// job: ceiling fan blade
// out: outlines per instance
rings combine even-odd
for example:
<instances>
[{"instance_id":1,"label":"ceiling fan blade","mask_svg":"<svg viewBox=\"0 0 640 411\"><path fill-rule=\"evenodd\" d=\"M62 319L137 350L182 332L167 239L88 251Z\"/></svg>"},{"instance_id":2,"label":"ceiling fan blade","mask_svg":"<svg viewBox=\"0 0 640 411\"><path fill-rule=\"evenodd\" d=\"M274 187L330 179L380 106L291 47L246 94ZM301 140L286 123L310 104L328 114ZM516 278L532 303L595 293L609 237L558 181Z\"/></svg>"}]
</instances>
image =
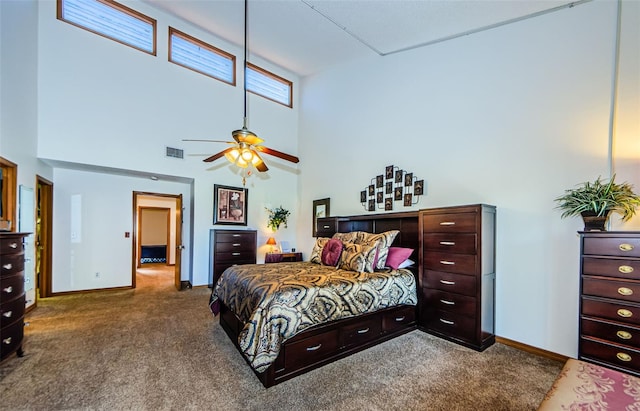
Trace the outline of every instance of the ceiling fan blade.
<instances>
[{"instance_id":1,"label":"ceiling fan blade","mask_svg":"<svg viewBox=\"0 0 640 411\"><path fill-rule=\"evenodd\" d=\"M268 168L256 150L252 150L253 156L254 154L253 164L256 169L260 172L264 172L268 171Z\"/></svg>"},{"instance_id":2,"label":"ceiling fan blade","mask_svg":"<svg viewBox=\"0 0 640 411\"><path fill-rule=\"evenodd\" d=\"M226 149L207 158L202 161L207 162L211 162L216 160L222 157L228 152L234 149L234 147L232 147Z\"/></svg>"},{"instance_id":3,"label":"ceiling fan blade","mask_svg":"<svg viewBox=\"0 0 640 411\"><path fill-rule=\"evenodd\" d=\"M224 143L235 144L234 142L228 141L218 140L200 139L182 139L182 141L193 142L207 142Z\"/></svg>"},{"instance_id":4,"label":"ceiling fan blade","mask_svg":"<svg viewBox=\"0 0 640 411\"><path fill-rule=\"evenodd\" d=\"M254 148L266 154L268 154L294 163L298 163L299 162L299 158L298 157L281 152L264 146L255 146Z\"/></svg>"}]
</instances>

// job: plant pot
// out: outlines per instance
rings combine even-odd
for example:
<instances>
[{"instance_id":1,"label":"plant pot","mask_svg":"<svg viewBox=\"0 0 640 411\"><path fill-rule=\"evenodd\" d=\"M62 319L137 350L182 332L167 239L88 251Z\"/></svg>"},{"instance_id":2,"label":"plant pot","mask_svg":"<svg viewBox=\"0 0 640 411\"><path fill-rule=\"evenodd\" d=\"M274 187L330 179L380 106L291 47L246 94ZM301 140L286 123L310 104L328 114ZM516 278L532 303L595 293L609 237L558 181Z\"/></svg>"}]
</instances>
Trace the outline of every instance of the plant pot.
<instances>
[{"instance_id":1,"label":"plant pot","mask_svg":"<svg viewBox=\"0 0 640 411\"><path fill-rule=\"evenodd\" d=\"M584 225L584 231L606 231L606 228L605 228L610 212L608 212L603 216L598 216L593 212L582 212L581 215L583 219Z\"/></svg>"}]
</instances>

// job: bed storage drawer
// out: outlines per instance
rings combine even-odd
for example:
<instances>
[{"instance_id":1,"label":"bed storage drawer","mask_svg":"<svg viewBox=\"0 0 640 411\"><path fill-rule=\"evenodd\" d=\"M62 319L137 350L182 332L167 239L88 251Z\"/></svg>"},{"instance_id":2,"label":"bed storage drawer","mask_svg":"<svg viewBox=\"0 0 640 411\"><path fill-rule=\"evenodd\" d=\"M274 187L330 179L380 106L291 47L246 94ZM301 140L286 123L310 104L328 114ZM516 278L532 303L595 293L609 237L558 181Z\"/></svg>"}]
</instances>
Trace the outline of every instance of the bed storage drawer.
<instances>
[{"instance_id":1,"label":"bed storage drawer","mask_svg":"<svg viewBox=\"0 0 640 411\"><path fill-rule=\"evenodd\" d=\"M401 329L405 328L410 325L415 323L416 317L416 306L406 306L394 312L387 312L383 315L382 322L382 331L386 333L392 333Z\"/></svg>"},{"instance_id":2,"label":"bed storage drawer","mask_svg":"<svg viewBox=\"0 0 640 411\"><path fill-rule=\"evenodd\" d=\"M371 318L364 322L359 324L344 325L340 330L340 346L346 348L362 344L374 340L380 336L381 332L381 322L379 318Z\"/></svg>"},{"instance_id":3,"label":"bed storage drawer","mask_svg":"<svg viewBox=\"0 0 640 411\"><path fill-rule=\"evenodd\" d=\"M295 369L303 366L312 364L329 356L335 353L338 347L338 330L331 330L301 340L286 346L284 354L286 369Z\"/></svg>"}]
</instances>

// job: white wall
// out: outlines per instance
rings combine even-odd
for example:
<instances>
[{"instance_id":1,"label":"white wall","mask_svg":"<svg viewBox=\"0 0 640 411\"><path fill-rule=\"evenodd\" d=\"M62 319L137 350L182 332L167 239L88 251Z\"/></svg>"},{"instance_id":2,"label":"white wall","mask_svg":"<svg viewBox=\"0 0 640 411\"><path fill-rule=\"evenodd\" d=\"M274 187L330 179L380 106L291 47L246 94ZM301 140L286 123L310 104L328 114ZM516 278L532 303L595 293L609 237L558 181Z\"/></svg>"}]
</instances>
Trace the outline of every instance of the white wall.
<instances>
[{"instance_id":1,"label":"white wall","mask_svg":"<svg viewBox=\"0 0 640 411\"><path fill-rule=\"evenodd\" d=\"M231 139L231 131L242 127L242 48L228 43L139 1L124 2L129 6L156 19L158 23L157 56L152 56L81 29L56 19L56 1L39 1L38 64L38 157L52 160L95 165L120 169L135 170L194 179L193 240L193 286L208 284L209 248L209 231L212 227L213 184L241 187L241 177L223 160L210 164L202 163L203 157L190 157L191 153L214 153L227 147L222 144L184 143L181 139ZM297 166L265 155L270 170L250 177L247 181L249 192L248 227L259 230L258 243L265 243L269 232L266 226L268 214L263 208L280 205L295 212L297 203L296 194ZM169 25L239 56L236 67L238 84L234 87L167 62L167 33ZM298 128L298 77L259 59L249 58L253 62L294 82L294 109L289 108L254 95L248 94L250 128L265 140L266 146L296 155ZM53 272L61 291L79 289L72 280L75 274L58 269ZM184 148L186 156L184 160L164 158L165 146ZM286 240L295 245L295 233L292 228L278 231L278 240ZM54 220L63 219L68 210L54 209ZM267 248L259 249L258 261L263 261ZM113 258L126 257L127 251L123 250ZM123 224L114 218L109 227ZM83 282L95 285L93 277ZM54 262L54 267L67 266Z\"/></svg>"},{"instance_id":2,"label":"white wall","mask_svg":"<svg viewBox=\"0 0 640 411\"><path fill-rule=\"evenodd\" d=\"M302 210L298 233L306 251L313 247L309 234L312 200L331 197L331 215L364 214L358 195L388 165L393 164L425 180L427 192L418 205L403 210L486 202L497 206L497 292L496 335L562 354L576 356L578 336L578 265L579 245L576 233L582 227L579 219L561 220L553 199L577 183L608 175L608 130L615 41L616 2L596 1L542 16L400 54L348 63L305 79L301 115L300 156L305 159L299 182ZM626 47L638 48L638 38L631 37ZM626 24L637 24L637 13ZM634 182L640 187L637 174Z\"/></svg>"}]
</instances>

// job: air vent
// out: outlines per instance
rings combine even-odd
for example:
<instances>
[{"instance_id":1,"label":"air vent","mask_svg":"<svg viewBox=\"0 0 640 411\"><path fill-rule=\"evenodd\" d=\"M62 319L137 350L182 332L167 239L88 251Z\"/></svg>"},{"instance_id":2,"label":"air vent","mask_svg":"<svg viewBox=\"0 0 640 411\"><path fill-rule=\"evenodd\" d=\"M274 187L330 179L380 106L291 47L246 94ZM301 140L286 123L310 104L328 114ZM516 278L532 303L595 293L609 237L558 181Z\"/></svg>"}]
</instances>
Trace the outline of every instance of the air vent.
<instances>
[{"instance_id":1,"label":"air vent","mask_svg":"<svg viewBox=\"0 0 640 411\"><path fill-rule=\"evenodd\" d=\"M182 159L184 158L184 150L176 148L168 147L166 147L166 156L169 157L177 158Z\"/></svg>"}]
</instances>

